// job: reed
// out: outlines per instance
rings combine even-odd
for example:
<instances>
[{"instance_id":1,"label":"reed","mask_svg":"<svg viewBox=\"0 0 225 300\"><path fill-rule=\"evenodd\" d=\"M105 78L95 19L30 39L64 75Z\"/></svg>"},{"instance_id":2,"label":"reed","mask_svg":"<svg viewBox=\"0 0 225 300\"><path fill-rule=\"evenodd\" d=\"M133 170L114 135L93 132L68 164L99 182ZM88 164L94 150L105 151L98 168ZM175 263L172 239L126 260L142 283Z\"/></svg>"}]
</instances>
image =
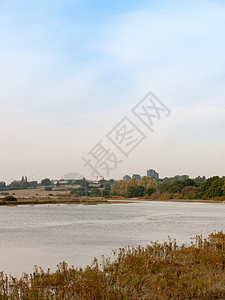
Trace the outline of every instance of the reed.
<instances>
[{"instance_id":1,"label":"reed","mask_svg":"<svg viewBox=\"0 0 225 300\"><path fill-rule=\"evenodd\" d=\"M200 236L196 236L196 241L187 246L186 245L178 246L175 241L170 240L162 244L158 243L151 243L146 247L140 247L134 248L130 247L122 248L114 252L114 258L102 257L101 265L95 257L92 265L85 268L85 269L70 267L64 262L59 264L56 272L51 273L50 270L46 272L36 266L32 274L25 274L19 279L0 273L0 299L103 299L225 299L225 235L221 232L209 234L208 239L204 239Z\"/></svg>"}]
</instances>

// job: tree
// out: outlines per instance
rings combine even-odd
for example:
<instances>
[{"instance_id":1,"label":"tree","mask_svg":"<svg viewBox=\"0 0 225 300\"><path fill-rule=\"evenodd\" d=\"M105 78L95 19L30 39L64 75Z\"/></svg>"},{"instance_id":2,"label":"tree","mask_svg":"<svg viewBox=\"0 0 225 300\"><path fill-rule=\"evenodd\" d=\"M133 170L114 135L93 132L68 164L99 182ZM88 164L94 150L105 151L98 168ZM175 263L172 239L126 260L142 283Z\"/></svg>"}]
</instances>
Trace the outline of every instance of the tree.
<instances>
[{"instance_id":1,"label":"tree","mask_svg":"<svg viewBox=\"0 0 225 300\"><path fill-rule=\"evenodd\" d=\"M52 183L50 179L48 178L44 178L46 179L41 180L41 185L45 186L49 186L53 184Z\"/></svg>"},{"instance_id":2,"label":"tree","mask_svg":"<svg viewBox=\"0 0 225 300\"><path fill-rule=\"evenodd\" d=\"M36 182L38 181L30 181L29 183L29 187L32 188L36 188L38 183Z\"/></svg>"},{"instance_id":3,"label":"tree","mask_svg":"<svg viewBox=\"0 0 225 300\"><path fill-rule=\"evenodd\" d=\"M196 183L191 179L187 178L184 180L180 179L175 181L170 181L162 184L160 187L161 192L166 193L181 193L182 189L187 186L196 186Z\"/></svg>"},{"instance_id":4,"label":"tree","mask_svg":"<svg viewBox=\"0 0 225 300\"><path fill-rule=\"evenodd\" d=\"M142 186L138 186L136 187L132 186L128 188L127 197L131 198L138 197L143 197L144 195L145 188Z\"/></svg>"},{"instance_id":5,"label":"tree","mask_svg":"<svg viewBox=\"0 0 225 300\"><path fill-rule=\"evenodd\" d=\"M215 197L222 196L224 191L223 190L224 182L225 182L224 178L221 178L217 176L215 176L208 179L202 184L201 189L201 197L203 197L205 199L209 199Z\"/></svg>"},{"instance_id":6,"label":"tree","mask_svg":"<svg viewBox=\"0 0 225 300\"><path fill-rule=\"evenodd\" d=\"M21 181L17 181L15 180L11 182L8 187L10 189L20 189L21 187Z\"/></svg>"},{"instance_id":7,"label":"tree","mask_svg":"<svg viewBox=\"0 0 225 300\"><path fill-rule=\"evenodd\" d=\"M151 187L152 188L145 189L145 190L144 194L150 196L157 190L155 189Z\"/></svg>"},{"instance_id":8,"label":"tree","mask_svg":"<svg viewBox=\"0 0 225 300\"><path fill-rule=\"evenodd\" d=\"M192 199L197 199L199 198L200 188L200 187L191 186L187 186L182 189L182 194L183 198Z\"/></svg>"}]
</instances>

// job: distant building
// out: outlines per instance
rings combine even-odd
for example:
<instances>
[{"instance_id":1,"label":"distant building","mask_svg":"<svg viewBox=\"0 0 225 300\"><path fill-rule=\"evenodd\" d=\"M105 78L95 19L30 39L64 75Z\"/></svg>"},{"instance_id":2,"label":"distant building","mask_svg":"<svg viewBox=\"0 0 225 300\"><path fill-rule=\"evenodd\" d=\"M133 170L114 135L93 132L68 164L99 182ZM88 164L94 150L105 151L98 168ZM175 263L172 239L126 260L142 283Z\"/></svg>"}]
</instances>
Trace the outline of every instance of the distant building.
<instances>
[{"instance_id":1,"label":"distant building","mask_svg":"<svg viewBox=\"0 0 225 300\"><path fill-rule=\"evenodd\" d=\"M123 178L123 180L128 180L132 178L128 175L125 175Z\"/></svg>"},{"instance_id":2,"label":"distant building","mask_svg":"<svg viewBox=\"0 0 225 300\"><path fill-rule=\"evenodd\" d=\"M153 169L149 169L148 171L147 169L147 177L150 177L157 180L159 179L159 173L158 173L154 170Z\"/></svg>"},{"instance_id":3,"label":"distant building","mask_svg":"<svg viewBox=\"0 0 225 300\"><path fill-rule=\"evenodd\" d=\"M139 180L140 178L141 180L141 176L138 174L133 174L132 178L135 178Z\"/></svg>"}]
</instances>

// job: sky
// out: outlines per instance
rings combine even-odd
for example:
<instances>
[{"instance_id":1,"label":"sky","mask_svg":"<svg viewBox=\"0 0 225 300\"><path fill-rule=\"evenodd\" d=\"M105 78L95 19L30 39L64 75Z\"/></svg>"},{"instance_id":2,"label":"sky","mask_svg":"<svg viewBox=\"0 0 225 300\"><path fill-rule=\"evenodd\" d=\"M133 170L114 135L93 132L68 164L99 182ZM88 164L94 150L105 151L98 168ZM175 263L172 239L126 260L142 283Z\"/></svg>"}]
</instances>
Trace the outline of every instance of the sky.
<instances>
[{"instance_id":1,"label":"sky","mask_svg":"<svg viewBox=\"0 0 225 300\"><path fill-rule=\"evenodd\" d=\"M224 87L225 73L225 1L213 0L191 0L187 1L173 0L108 1L92 0L47 0L32 1L0 0L0 120L1 130L0 181L10 182L23 176L40 181L44 178L58 179L69 173L74 172L91 179L97 175L89 165L95 166L99 174L106 178L120 179L123 175L137 173L145 176L147 170L152 168L159 172L161 177L188 174L192 178L199 175L209 177L216 175L224 177L225 163L225 91ZM108 134L113 131L124 117L128 118L145 138L126 155L108 138ZM154 118L154 131L149 130L145 124L133 114L132 109L151 91L171 113L167 116L164 111L159 119ZM117 157L117 163L111 161L111 168L106 170L100 165L109 158L109 153ZM100 141L104 156L97 161L93 153ZM84 159L90 163L85 167Z\"/></svg>"}]
</instances>

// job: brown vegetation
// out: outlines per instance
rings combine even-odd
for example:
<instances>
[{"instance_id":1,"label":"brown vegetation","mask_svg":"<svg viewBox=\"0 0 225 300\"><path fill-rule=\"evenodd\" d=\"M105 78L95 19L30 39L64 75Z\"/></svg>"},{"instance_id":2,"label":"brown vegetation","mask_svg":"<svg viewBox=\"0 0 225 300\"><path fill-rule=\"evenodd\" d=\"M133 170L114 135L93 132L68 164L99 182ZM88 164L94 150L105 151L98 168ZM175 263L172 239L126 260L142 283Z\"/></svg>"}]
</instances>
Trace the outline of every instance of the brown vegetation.
<instances>
[{"instance_id":1,"label":"brown vegetation","mask_svg":"<svg viewBox=\"0 0 225 300\"><path fill-rule=\"evenodd\" d=\"M69 268L65 262L59 264L57 272L51 273L49 269L46 273L40 268L35 268L33 274L25 274L19 279L0 273L0 299L225 299L225 235L221 232L210 235L208 240L197 237L195 243L188 246L184 246L178 247L175 241L162 244L153 243L146 247L131 248L129 247L121 249L115 254L115 258L111 263L110 259L104 258L100 267L96 258L92 265L83 270L73 267Z\"/></svg>"}]
</instances>

